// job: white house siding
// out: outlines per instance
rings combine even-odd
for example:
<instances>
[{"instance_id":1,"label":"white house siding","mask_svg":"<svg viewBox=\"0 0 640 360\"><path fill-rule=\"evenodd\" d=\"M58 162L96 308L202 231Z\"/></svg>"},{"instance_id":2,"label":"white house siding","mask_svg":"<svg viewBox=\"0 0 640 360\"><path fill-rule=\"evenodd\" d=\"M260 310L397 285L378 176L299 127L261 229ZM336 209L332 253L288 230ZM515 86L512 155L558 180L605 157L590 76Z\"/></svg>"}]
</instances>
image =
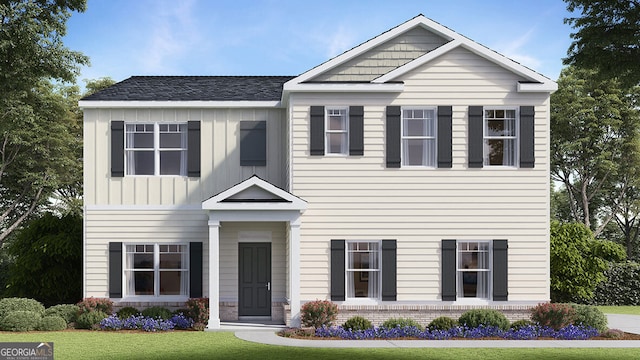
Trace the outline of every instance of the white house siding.
<instances>
[{"instance_id":1,"label":"white house siding","mask_svg":"<svg viewBox=\"0 0 640 360\"><path fill-rule=\"evenodd\" d=\"M405 90L400 94L375 95L363 94L296 94L291 99L293 131L292 172L292 193L308 201L308 207L302 218L301 237L301 297L303 301L329 297L330 239L364 240L397 239L397 300L401 302L440 302L441 239L477 240L507 239L509 243L508 288L510 301L532 303L549 300L549 176L549 94L533 93L516 93L516 82L522 79L510 72L463 49L457 49L397 79L404 82ZM452 131L453 167L449 169L404 168L400 169L385 169L385 109L386 105L417 106L453 105ZM468 105L499 106L535 105L535 169L488 168L472 169L467 168ZM309 105L364 105L364 157L309 156Z\"/></svg>"},{"instance_id":2,"label":"white house siding","mask_svg":"<svg viewBox=\"0 0 640 360\"><path fill-rule=\"evenodd\" d=\"M313 78L312 81L370 81L392 70L409 62L446 43L447 40L436 34L420 27L416 27L382 44L347 62Z\"/></svg>"},{"instance_id":3,"label":"white house siding","mask_svg":"<svg viewBox=\"0 0 640 360\"><path fill-rule=\"evenodd\" d=\"M286 183L285 172L285 150L284 109L84 109L84 183L85 205L200 205L202 201L250 177L255 174L277 186L284 187ZM118 120L129 122L185 122L195 120L201 120L201 178L193 178L174 176L147 176L112 178L110 174L110 122ZM262 167L258 166L240 166L240 152L239 125L240 121L263 121L267 121L267 165Z\"/></svg>"}]
</instances>

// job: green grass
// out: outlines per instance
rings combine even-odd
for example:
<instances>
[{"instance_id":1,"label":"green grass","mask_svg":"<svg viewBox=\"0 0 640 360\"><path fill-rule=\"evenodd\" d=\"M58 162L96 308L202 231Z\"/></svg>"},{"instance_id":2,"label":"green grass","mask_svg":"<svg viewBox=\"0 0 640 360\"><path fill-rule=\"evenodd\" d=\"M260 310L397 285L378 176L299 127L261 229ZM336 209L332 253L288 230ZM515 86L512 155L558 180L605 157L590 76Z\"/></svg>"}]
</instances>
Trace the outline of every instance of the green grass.
<instances>
[{"instance_id":1,"label":"green grass","mask_svg":"<svg viewBox=\"0 0 640 360\"><path fill-rule=\"evenodd\" d=\"M195 332L137 333L89 331L85 332L58 332L0 333L0 342L54 342L54 355L56 359L132 359L136 360L151 359L162 360L167 359L245 359L249 360L288 359L311 359L315 360L328 359L454 359L469 358L480 359L560 359L593 360L606 358L623 359L640 359L640 352L636 349L614 349L592 348L577 349L535 348L503 349L490 348L474 349L447 348L443 349L427 348L347 348L305 348L274 346L252 343L237 339L232 332Z\"/></svg>"},{"instance_id":2,"label":"green grass","mask_svg":"<svg viewBox=\"0 0 640 360\"><path fill-rule=\"evenodd\" d=\"M597 306L598 310L599 309L606 314L621 314L636 315L640 315L640 306Z\"/></svg>"}]
</instances>

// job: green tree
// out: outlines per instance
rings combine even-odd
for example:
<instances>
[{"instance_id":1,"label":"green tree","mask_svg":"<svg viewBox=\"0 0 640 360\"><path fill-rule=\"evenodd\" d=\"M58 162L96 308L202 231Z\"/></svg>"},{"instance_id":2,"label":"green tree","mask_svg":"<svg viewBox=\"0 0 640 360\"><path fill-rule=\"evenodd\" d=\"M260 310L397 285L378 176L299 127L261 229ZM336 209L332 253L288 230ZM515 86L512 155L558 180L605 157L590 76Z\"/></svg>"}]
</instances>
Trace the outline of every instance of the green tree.
<instances>
[{"instance_id":1,"label":"green tree","mask_svg":"<svg viewBox=\"0 0 640 360\"><path fill-rule=\"evenodd\" d=\"M551 180L562 182L568 196L571 215L574 220L582 223L591 229L597 238L616 213L628 187L635 177L640 152L637 146L640 126L640 118L636 103L636 92L625 91L616 79L598 80L595 76L595 71L568 67L562 71L558 83L559 89L551 96Z\"/></svg>"},{"instance_id":2,"label":"green tree","mask_svg":"<svg viewBox=\"0 0 640 360\"><path fill-rule=\"evenodd\" d=\"M79 65L88 63L87 58L78 52L72 51L63 46L62 39L66 32L66 22L72 11L85 11L86 0L1 0L0 5L0 145L0 228L0 246L7 237L34 213L46 205L54 191L63 187L79 169L77 152L74 152L73 127L78 125L70 120L68 108L60 92L50 82L73 82L77 74Z\"/></svg>"},{"instance_id":3,"label":"green tree","mask_svg":"<svg viewBox=\"0 0 640 360\"><path fill-rule=\"evenodd\" d=\"M8 254L15 259L13 263L9 265L6 288L3 295L10 296L33 298L48 306L64 303L74 303L80 300L82 295L82 218L74 214L70 214L60 218L50 213L44 213L41 217L30 221L27 226L18 232L8 248Z\"/></svg>"},{"instance_id":4,"label":"green tree","mask_svg":"<svg viewBox=\"0 0 640 360\"><path fill-rule=\"evenodd\" d=\"M621 78L626 86L634 86L640 84L640 28L640 1L634 0L565 0L569 12L580 11L580 17L565 18L565 23L571 24L576 31L570 35L574 40L569 49L565 63L583 68L597 69L600 77L604 79L615 77Z\"/></svg>"},{"instance_id":5,"label":"green tree","mask_svg":"<svg viewBox=\"0 0 640 360\"><path fill-rule=\"evenodd\" d=\"M605 279L604 272L607 268L607 261L622 261L625 256L624 250L620 245L610 241L595 240L591 231L582 223L568 223L562 224L557 221L551 221L551 242L550 263L551 299L555 302L584 302L592 298L597 285Z\"/></svg>"}]
</instances>

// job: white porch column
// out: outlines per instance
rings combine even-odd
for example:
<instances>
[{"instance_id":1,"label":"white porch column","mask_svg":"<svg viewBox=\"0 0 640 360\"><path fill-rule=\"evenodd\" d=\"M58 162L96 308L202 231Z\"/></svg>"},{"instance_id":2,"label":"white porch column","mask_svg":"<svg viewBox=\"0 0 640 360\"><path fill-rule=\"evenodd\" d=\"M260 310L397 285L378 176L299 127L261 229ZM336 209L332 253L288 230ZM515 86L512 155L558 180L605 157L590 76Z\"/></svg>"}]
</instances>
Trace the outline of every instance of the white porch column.
<instances>
[{"instance_id":1,"label":"white porch column","mask_svg":"<svg viewBox=\"0 0 640 360\"><path fill-rule=\"evenodd\" d=\"M289 299L291 314L291 318L290 327L301 327L300 312L300 219L299 217L294 221L290 221L289 224L290 241L289 248L289 285L290 293Z\"/></svg>"},{"instance_id":2,"label":"white porch column","mask_svg":"<svg viewBox=\"0 0 640 360\"><path fill-rule=\"evenodd\" d=\"M220 287L219 270L220 259L219 242L219 233L220 223L219 221L210 219L208 223L209 229L209 321L206 329L220 329L219 302L219 291Z\"/></svg>"}]
</instances>

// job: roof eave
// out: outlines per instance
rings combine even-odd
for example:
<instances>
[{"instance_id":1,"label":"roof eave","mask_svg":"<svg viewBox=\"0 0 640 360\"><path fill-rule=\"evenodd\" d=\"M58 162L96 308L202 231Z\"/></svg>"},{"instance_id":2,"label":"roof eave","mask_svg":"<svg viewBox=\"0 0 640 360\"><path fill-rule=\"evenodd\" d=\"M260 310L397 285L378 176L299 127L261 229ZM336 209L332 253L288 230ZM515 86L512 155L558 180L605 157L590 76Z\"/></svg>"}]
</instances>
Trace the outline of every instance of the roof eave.
<instances>
[{"instance_id":1,"label":"roof eave","mask_svg":"<svg viewBox=\"0 0 640 360\"><path fill-rule=\"evenodd\" d=\"M280 100L266 101L233 100L219 101L207 101L203 100L199 101L141 101L119 100L113 101L81 100L77 103L81 109L120 108L282 108L283 104Z\"/></svg>"}]
</instances>

